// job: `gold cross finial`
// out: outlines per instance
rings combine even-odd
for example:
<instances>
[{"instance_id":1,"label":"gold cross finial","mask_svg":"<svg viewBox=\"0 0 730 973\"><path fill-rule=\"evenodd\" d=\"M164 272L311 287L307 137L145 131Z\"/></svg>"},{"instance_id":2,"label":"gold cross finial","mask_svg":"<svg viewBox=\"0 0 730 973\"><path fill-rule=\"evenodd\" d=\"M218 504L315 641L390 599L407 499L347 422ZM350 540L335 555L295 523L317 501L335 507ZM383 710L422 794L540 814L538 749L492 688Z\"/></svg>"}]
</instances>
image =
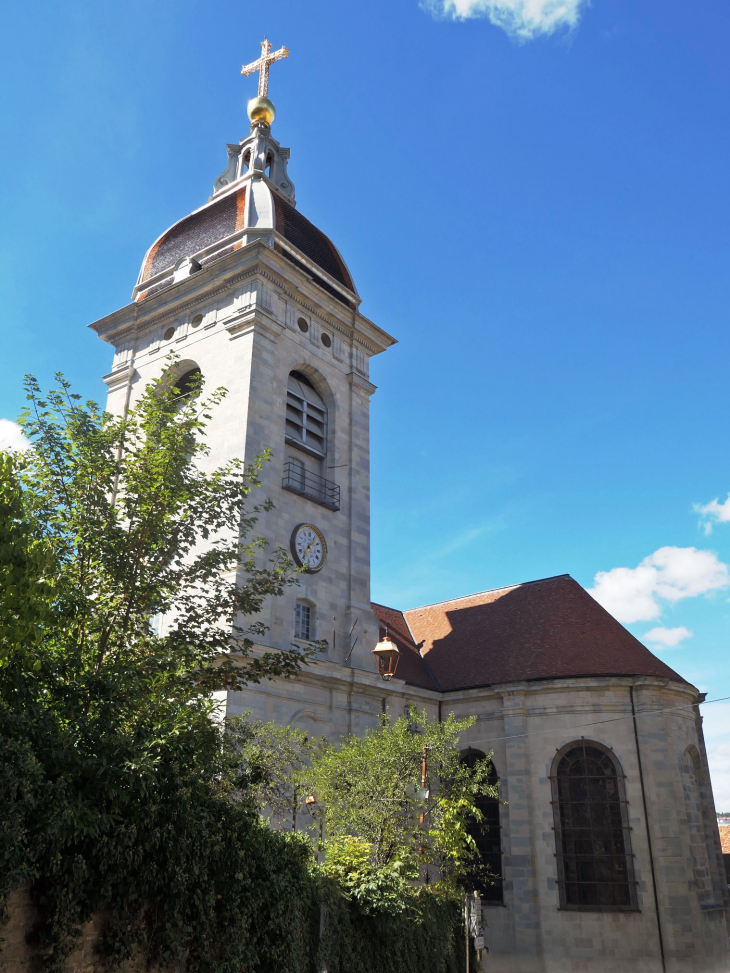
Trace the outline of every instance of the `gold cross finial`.
<instances>
[{"instance_id":1,"label":"gold cross finial","mask_svg":"<svg viewBox=\"0 0 730 973\"><path fill-rule=\"evenodd\" d=\"M249 64L243 66L241 71L242 75L247 76L255 71L259 71L259 75L258 96L265 99L268 95L268 86L269 66L276 61L288 57L289 51L283 46L278 50L272 53L270 43L265 37L261 44L262 52L260 58Z\"/></svg>"}]
</instances>

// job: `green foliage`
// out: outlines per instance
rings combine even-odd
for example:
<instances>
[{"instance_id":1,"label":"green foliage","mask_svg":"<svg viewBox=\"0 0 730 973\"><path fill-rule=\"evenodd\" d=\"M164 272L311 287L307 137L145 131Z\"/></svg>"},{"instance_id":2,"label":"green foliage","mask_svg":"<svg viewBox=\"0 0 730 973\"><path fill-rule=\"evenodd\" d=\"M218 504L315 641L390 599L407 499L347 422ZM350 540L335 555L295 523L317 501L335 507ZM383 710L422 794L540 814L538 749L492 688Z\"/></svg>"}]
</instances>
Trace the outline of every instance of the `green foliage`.
<instances>
[{"instance_id":1,"label":"green foliage","mask_svg":"<svg viewBox=\"0 0 730 973\"><path fill-rule=\"evenodd\" d=\"M233 462L207 473L204 428L222 390L203 400L199 388L181 397L168 379L152 384L125 418L103 414L93 402L82 406L63 379L44 399L33 379L28 382L30 409L23 422L33 448L22 456L0 455L0 883L0 906L9 892L27 880L41 915L36 940L46 971L61 971L91 916L103 917L100 961L111 969L132 957L162 968L178 962L189 973L316 973L326 957L328 973L411 971L442 973L459 968L459 911L455 896L431 890L418 893L399 877L395 858L376 876L371 863L359 861L359 875L333 851L327 876L316 864L311 842L300 834L273 831L260 817L259 808L286 808L312 747L304 735L257 725L233 727L227 736L216 718L214 692L267 678L295 674L308 657L297 650L251 658L252 640L263 628L252 621L266 597L279 595L297 577L282 551L262 567L262 542L251 537L258 508L245 506L260 467Z\"/></svg>"},{"instance_id":2,"label":"green foliage","mask_svg":"<svg viewBox=\"0 0 730 973\"><path fill-rule=\"evenodd\" d=\"M396 858L378 867L374 864L372 846L361 838L346 835L329 840L326 844L326 856L323 868L325 874L336 880L338 886L348 898L357 902L360 911L364 914L378 914L395 916L412 910L413 887L407 876L413 871L408 868L408 863Z\"/></svg>"},{"instance_id":3,"label":"green foliage","mask_svg":"<svg viewBox=\"0 0 730 973\"><path fill-rule=\"evenodd\" d=\"M339 745L322 743L310 766L299 776L307 791L316 795L318 812L324 815L328 852L340 856L343 849L357 847L345 840L356 835L367 844L372 867L379 873L399 874L404 881L416 878L423 866L436 866L441 881L453 884L478 864L476 846L469 832L470 825L483 819L477 803L482 795L496 796L496 788L488 783L489 761L487 757L470 770L460 759L459 738L473 723L473 719L457 720L452 713L444 722L429 722L426 714L414 710L391 723L384 713L378 728L368 730L363 737L350 736ZM423 750L426 755L426 786L422 789Z\"/></svg>"},{"instance_id":4,"label":"green foliage","mask_svg":"<svg viewBox=\"0 0 730 973\"><path fill-rule=\"evenodd\" d=\"M0 897L28 878L46 918L40 937L52 968L73 948L80 926L103 901L112 911L108 937L110 953L124 955L143 942L146 955L166 957L195 948L184 939L213 892L206 872L217 855L216 875L225 882L226 846L236 834L261 851L261 875L267 861L279 861L294 884L307 875L302 851L262 828L249 808L230 802L230 766L214 714L214 691L296 672L308 657L297 650L249 658L253 637L264 632L260 623L251 623L266 597L279 595L297 576L283 552L274 552L268 565L260 567L261 541L250 537L260 507L244 507L262 462L246 467L237 460L206 473L205 425L223 390L203 400L199 388L182 398L168 379L151 384L125 419L101 412L94 403L80 404L63 378L44 399L33 379L27 381L29 409L21 421L33 447L22 456L0 455L0 747L6 769L0 787ZM165 618L159 633L150 624L155 615ZM259 890L253 908L267 899ZM239 905L246 922L246 897Z\"/></svg>"},{"instance_id":5,"label":"green foliage","mask_svg":"<svg viewBox=\"0 0 730 973\"><path fill-rule=\"evenodd\" d=\"M249 802L259 813L281 826L289 825L295 831L297 824L297 815L305 810L303 793L297 785L298 778L314 752L315 744L303 730L289 726L278 726L271 722L250 721L247 715L230 718L226 725L225 745L236 768L236 798Z\"/></svg>"},{"instance_id":6,"label":"green foliage","mask_svg":"<svg viewBox=\"0 0 730 973\"><path fill-rule=\"evenodd\" d=\"M46 576L53 579L53 623L44 642L45 673L54 664L58 678L70 667L77 689L85 681L90 707L103 706L105 686L119 679L134 684L132 711L152 680L154 696L197 703L209 696L211 688L232 688L273 675L294 674L304 660L302 652L270 653L240 666L252 647L251 636L264 634L261 623L243 625L243 620L256 614L266 597L280 595L293 578L293 566L282 550L275 552L268 567L256 566L264 541L249 537L259 511L270 506L268 501L247 511L243 504L258 480L262 459L247 467L237 459L207 474L204 432L211 411L225 395L219 388L206 401L193 394L182 399L164 378L150 384L125 419L101 412L92 401L81 407L61 375L58 388L43 399L33 378L27 381L29 409L20 420L34 447L14 462L22 493L23 531L53 559L46 566ZM32 683L19 681L12 689L34 699ZM155 635L150 623L155 616L165 618L164 635Z\"/></svg>"},{"instance_id":7,"label":"green foliage","mask_svg":"<svg viewBox=\"0 0 730 973\"><path fill-rule=\"evenodd\" d=\"M23 494L18 477L18 461L12 453L0 452L0 662L7 658L8 653L21 651L23 646L33 647L40 637L43 624L50 620L50 602L53 596L52 583L52 549L46 537L35 535L26 519Z\"/></svg>"},{"instance_id":8,"label":"green foliage","mask_svg":"<svg viewBox=\"0 0 730 973\"><path fill-rule=\"evenodd\" d=\"M443 886L406 887L399 898L396 912L372 908L365 897L344 897L333 880L322 887L320 922L321 935L315 970L326 970L330 973L461 973L465 968L464 931L462 922L460 897Z\"/></svg>"}]
</instances>

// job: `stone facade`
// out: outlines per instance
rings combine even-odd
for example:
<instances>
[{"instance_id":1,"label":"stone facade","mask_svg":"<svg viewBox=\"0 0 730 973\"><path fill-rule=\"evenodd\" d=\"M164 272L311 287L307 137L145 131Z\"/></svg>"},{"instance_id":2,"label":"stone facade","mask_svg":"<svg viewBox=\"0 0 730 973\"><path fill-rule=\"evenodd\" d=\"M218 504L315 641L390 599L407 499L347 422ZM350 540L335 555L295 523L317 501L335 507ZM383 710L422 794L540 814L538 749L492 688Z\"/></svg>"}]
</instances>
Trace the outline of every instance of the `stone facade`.
<instances>
[{"instance_id":1,"label":"stone facade","mask_svg":"<svg viewBox=\"0 0 730 973\"><path fill-rule=\"evenodd\" d=\"M116 347L113 370L105 379L109 388L108 409L121 414L150 380L164 373L171 351L180 357L177 374L197 365L210 389L223 386L229 391L221 406L214 411L208 434L211 468L239 456L250 462L268 448L272 456L261 472L261 488L251 501L272 497L275 507L258 518L257 533L267 539L269 552L288 547L294 526L305 521L316 524L325 535L328 552L326 568L317 574L303 576L300 586L264 608L262 619L270 628L265 648L287 649L292 644L295 601L304 600L315 609L312 637L328 639L330 661L343 662L353 641L358 640L349 662L367 669L369 641L378 630L369 602L370 551L369 494L369 397L375 390L368 380L368 360L394 341L363 316L320 290L305 274L266 244L257 241L220 259L211 268L187 277L158 295L130 305L92 326ZM287 381L293 369L308 376L328 406L327 455L321 460L285 444ZM314 473L340 486L340 506L336 511L282 487L286 461L300 457ZM191 323L202 315L196 328Z\"/></svg>"},{"instance_id":2,"label":"stone facade","mask_svg":"<svg viewBox=\"0 0 730 973\"><path fill-rule=\"evenodd\" d=\"M243 172L245 141L229 149L230 164L216 192L237 194L238 208L222 238L201 237L199 249L177 258L176 268L153 267L157 243L146 257L132 303L91 326L115 348L113 369L107 377L110 410L122 414L149 380L162 374L171 350L182 358L177 371L199 366L209 389L224 385L229 393L209 425L210 467L240 456L250 461L265 448L272 450L257 499L271 497L276 507L260 517L256 531L268 540L269 551L289 547L292 530L300 523L314 523L326 538L328 554L324 568L263 609L269 635L259 649L287 650L295 639L294 615L297 600L311 606L316 630L309 637L328 639L328 651L296 680L269 682L225 699L227 714L251 710L253 717L299 726L333 739L373 726L383 710L398 717L411 702L438 718L449 713L477 717L463 744L492 756L500 782L503 903L487 907L487 968L498 973L620 973L718 973L728 969L728 897L695 689L675 676L603 675L529 679L444 691L396 677L386 684L375 673L371 653L381 626L370 605L369 444L369 358L387 349L395 340L358 312L359 299L338 254L329 243L330 273L315 262L324 245L301 222L287 238L276 187L263 167L289 155L259 130ZM560 906L552 782L555 755L570 743L586 739L610 751L622 775L637 907L626 911L574 911ZM340 486L339 510L282 487L285 464L295 458L309 464L313 458L286 440L287 383L292 370L305 375L327 405L327 456L314 457L313 471ZM293 190L287 181L287 204L293 203Z\"/></svg>"},{"instance_id":3,"label":"stone facade","mask_svg":"<svg viewBox=\"0 0 730 973\"><path fill-rule=\"evenodd\" d=\"M587 678L504 684L483 689L441 694L407 685L396 679L386 684L368 672L355 669L344 675L327 665L308 673L292 685L277 684L253 688L229 700L229 712L240 712L250 707L254 716L297 725L333 738L373 726L383 709L397 717L411 702L437 716L476 716L476 723L464 738L463 745L492 755L500 783L500 818L504 904L486 906L488 957L487 968L495 973L624 973L718 973L730 969L727 928L728 895L695 690L687 685L649 677ZM555 754L568 744L584 739L610 749L623 770L638 902L635 912L598 912L561 910L558 891L551 771Z\"/></svg>"}]
</instances>

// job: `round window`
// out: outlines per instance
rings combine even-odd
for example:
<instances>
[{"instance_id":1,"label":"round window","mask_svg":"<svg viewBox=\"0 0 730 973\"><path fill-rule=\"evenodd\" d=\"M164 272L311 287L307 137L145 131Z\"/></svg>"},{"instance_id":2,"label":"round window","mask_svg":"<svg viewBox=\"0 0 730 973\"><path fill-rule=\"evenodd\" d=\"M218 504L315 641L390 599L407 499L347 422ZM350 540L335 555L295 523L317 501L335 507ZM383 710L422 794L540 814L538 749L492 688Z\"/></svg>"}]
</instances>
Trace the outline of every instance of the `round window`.
<instances>
[{"instance_id":1,"label":"round window","mask_svg":"<svg viewBox=\"0 0 730 973\"><path fill-rule=\"evenodd\" d=\"M164 333L164 340L169 340L173 337L175 333L175 328L173 327L169 327Z\"/></svg>"},{"instance_id":2,"label":"round window","mask_svg":"<svg viewBox=\"0 0 730 973\"><path fill-rule=\"evenodd\" d=\"M321 336L322 343L325 347L330 348L332 343L332 340L329 334L323 332Z\"/></svg>"},{"instance_id":3,"label":"round window","mask_svg":"<svg viewBox=\"0 0 730 973\"><path fill-rule=\"evenodd\" d=\"M193 317L191 323L191 327L196 328L200 326L203 320L203 314L198 314Z\"/></svg>"},{"instance_id":4,"label":"round window","mask_svg":"<svg viewBox=\"0 0 730 973\"><path fill-rule=\"evenodd\" d=\"M297 322L299 328L301 332L306 333L309 329L308 322L304 318L300 317Z\"/></svg>"}]
</instances>

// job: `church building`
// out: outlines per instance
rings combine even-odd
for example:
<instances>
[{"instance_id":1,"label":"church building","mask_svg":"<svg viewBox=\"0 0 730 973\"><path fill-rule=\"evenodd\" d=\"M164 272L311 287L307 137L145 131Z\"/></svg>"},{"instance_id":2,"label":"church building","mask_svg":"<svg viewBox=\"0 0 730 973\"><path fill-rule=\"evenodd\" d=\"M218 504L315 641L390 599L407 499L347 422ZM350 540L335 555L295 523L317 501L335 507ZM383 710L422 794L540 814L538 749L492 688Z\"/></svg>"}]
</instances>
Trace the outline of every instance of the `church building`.
<instances>
[{"instance_id":1,"label":"church building","mask_svg":"<svg viewBox=\"0 0 730 973\"><path fill-rule=\"evenodd\" d=\"M169 352L177 352L176 383L182 386L200 371L209 389L223 385L229 392L207 428L211 468L238 456L249 462L268 447L260 494L275 503L256 524L271 550L284 546L304 571L300 585L266 604L262 619L269 628L260 648L283 650L326 638L327 650L296 679L270 682L227 696L226 711L297 726L333 739L371 727L383 711L399 717L411 703L437 719L449 713L477 718L463 741L465 759L491 753L501 800L484 803L490 829L482 841L483 855L500 879L484 889L486 968L495 973L719 973L728 969L728 894L699 711L702 694L641 644L567 574L406 610L370 603L370 506L369 455L370 359L387 351L396 340L363 314L357 287L337 246L299 210L288 168L290 153L272 135L275 109L268 97L268 66L289 53L263 42L261 57L242 72L259 71L259 96L249 103L250 131L240 142L227 145L227 162L206 202L160 235L145 254L130 304L90 325L115 351L107 382L109 411L122 414L151 379L163 374ZM381 679L372 650L387 638L392 641L393 678Z\"/></svg>"}]
</instances>

